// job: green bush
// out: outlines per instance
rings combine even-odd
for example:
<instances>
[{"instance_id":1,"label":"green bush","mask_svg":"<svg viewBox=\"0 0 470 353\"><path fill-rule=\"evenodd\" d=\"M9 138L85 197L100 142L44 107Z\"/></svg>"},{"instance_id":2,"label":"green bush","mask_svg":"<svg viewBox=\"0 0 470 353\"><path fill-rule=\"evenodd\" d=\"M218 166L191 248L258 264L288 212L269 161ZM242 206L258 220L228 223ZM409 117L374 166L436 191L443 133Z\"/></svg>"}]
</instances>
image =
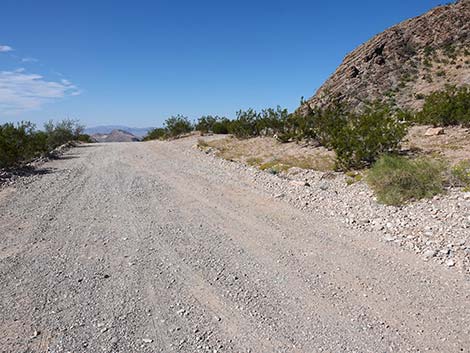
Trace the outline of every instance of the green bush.
<instances>
[{"instance_id":1,"label":"green bush","mask_svg":"<svg viewBox=\"0 0 470 353\"><path fill-rule=\"evenodd\" d=\"M416 122L423 124L431 124L435 126L440 126L459 125L470 126L470 87L463 87L457 88L454 86L448 86L445 90L435 92L426 97L422 110L416 114L415 118Z\"/></svg>"},{"instance_id":2,"label":"green bush","mask_svg":"<svg viewBox=\"0 0 470 353\"><path fill-rule=\"evenodd\" d=\"M230 120L224 117L214 123L212 127L212 132L215 134L228 134L229 132L229 130Z\"/></svg>"},{"instance_id":3,"label":"green bush","mask_svg":"<svg viewBox=\"0 0 470 353\"><path fill-rule=\"evenodd\" d=\"M239 138L247 138L259 135L257 128L257 121L259 118L259 114L251 108L245 111L241 110L237 112L237 118L229 123L229 133L230 133Z\"/></svg>"},{"instance_id":4,"label":"green bush","mask_svg":"<svg viewBox=\"0 0 470 353\"><path fill-rule=\"evenodd\" d=\"M49 152L61 145L73 140L88 140L90 136L82 134L83 128L77 121L67 119L56 123L50 121L45 124L45 131L37 131L34 124L27 122L22 122L17 124L7 123L0 126L0 167L15 167L34 158Z\"/></svg>"},{"instance_id":5,"label":"green bush","mask_svg":"<svg viewBox=\"0 0 470 353\"><path fill-rule=\"evenodd\" d=\"M210 116L203 116L199 118L197 123L195 126L195 130L199 131L204 134L205 133L211 132L213 129L214 124L218 121L218 117L214 117L209 115Z\"/></svg>"},{"instance_id":6,"label":"green bush","mask_svg":"<svg viewBox=\"0 0 470 353\"><path fill-rule=\"evenodd\" d=\"M212 132L216 134L227 134L229 129L228 125L230 121L226 117L212 116L203 116L199 118L197 123L194 130L200 131L202 134Z\"/></svg>"},{"instance_id":7,"label":"green bush","mask_svg":"<svg viewBox=\"0 0 470 353\"><path fill-rule=\"evenodd\" d=\"M167 119L164 123L164 127L166 130L169 137L176 137L185 134L190 133L193 129L193 125L187 117L180 115L176 115L178 116L173 116Z\"/></svg>"},{"instance_id":8,"label":"green bush","mask_svg":"<svg viewBox=\"0 0 470 353\"><path fill-rule=\"evenodd\" d=\"M40 140L36 139L35 126L28 122L22 122L17 124L7 123L0 126L0 167L9 167L16 166L22 162L29 160L43 151L44 145L40 144Z\"/></svg>"},{"instance_id":9,"label":"green bush","mask_svg":"<svg viewBox=\"0 0 470 353\"><path fill-rule=\"evenodd\" d=\"M143 139L143 141L147 141L159 139L158 140L164 139L167 137L168 133L166 129L164 128L157 128L150 130L147 134Z\"/></svg>"},{"instance_id":10,"label":"green bush","mask_svg":"<svg viewBox=\"0 0 470 353\"><path fill-rule=\"evenodd\" d=\"M340 170L344 170L362 168L371 164L383 154L396 152L399 148L402 140L407 132L407 126L404 122L404 112L393 110L389 105L379 102L375 102L365 108L364 112L359 114L350 112L342 105L336 105L315 113L313 118L314 124L314 136L324 145L336 151L336 167Z\"/></svg>"},{"instance_id":11,"label":"green bush","mask_svg":"<svg viewBox=\"0 0 470 353\"><path fill-rule=\"evenodd\" d=\"M86 134L79 134L77 138L77 142L78 141L86 143L92 143L94 142L91 137L90 135Z\"/></svg>"},{"instance_id":12,"label":"green bush","mask_svg":"<svg viewBox=\"0 0 470 353\"><path fill-rule=\"evenodd\" d=\"M239 138L246 138L258 136L272 136L275 134L282 133L286 130L287 122L289 115L287 109L283 109L279 107L265 109L259 112L251 108L245 111L241 110L237 112L237 117L228 124L228 132Z\"/></svg>"},{"instance_id":13,"label":"green bush","mask_svg":"<svg viewBox=\"0 0 470 353\"><path fill-rule=\"evenodd\" d=\"M78 140L84 129L84 126L80 124L77 120L68 119L64 119L55 123L51 120L45 123L44 127L47 138L47 146L48 150L51 150L70 141Z\"/></svg>"},{"instance_id":14,"label":"green bush","mask_svg":"<svg viewBox=\"0 0 470 353\"><path fill-rule=\"evenodd\" d=\"M272 136L275 134L284 132L289 114L287 109L284 109L277 105L276 109L270 108L262 110L260 114L258 114L256 124L256 132L261 135L268 136Z\"/></svg>"},{"instance_id":15,"label":"green bush","mask_svg":"<svg viewBox=\"0 0 470 353\"><path fill-rule=\"evenodd\" d=\"M366 179L368 183L374 191L379 202L390 205L400 205L411 200L417 200L423 198L430 197L443 192L443 186L445 181L444 172L447 166L441 161L428 158L409 159L404 157L384 155L372 167L369 171Z\"/></svg>"}]
</instances>

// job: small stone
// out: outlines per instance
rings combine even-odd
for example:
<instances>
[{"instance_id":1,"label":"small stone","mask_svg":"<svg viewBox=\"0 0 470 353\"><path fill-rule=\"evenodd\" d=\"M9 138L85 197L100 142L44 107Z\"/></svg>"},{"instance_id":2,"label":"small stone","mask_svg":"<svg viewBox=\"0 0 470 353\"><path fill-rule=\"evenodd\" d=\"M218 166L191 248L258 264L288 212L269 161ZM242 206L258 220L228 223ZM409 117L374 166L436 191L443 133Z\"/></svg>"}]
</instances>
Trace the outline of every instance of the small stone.
<instances>
[{"instance_id":1,"label":"small stone","mask_svg":"<svg viewBox=\"0 0 470 353\"><path fill-rule=\"evenodd\" d=\"M145 343L152 343L153 341L153 340L148 338L144 338L143 341Z\"/></svg>"},{"instance_id":2,"label":"small stone","mask_svg":"<svg viewBox=\"0 0 470 353\"><path fill-rule=\"evenodd\" d=\"M455 266L455 263L453 259L449 259L446 263L446 264L448 267L452 267Z\"/></svg>"},{"instance_id":3,"label":"small stone","mask_svg":"<svg viewBox=\"0 0 470 353\"><path fill-rule=\"evenodd\" d=\"M445 133L444 128L440 127L435 127L437 128L431 128L427 129L424 135L425 136L434 136L441 135Z\"/></svg>"},{"instance_id":4,"label":"small stone","mask_svg":"<svg viewBox=\"0 0 470 353\"><path fill-rule=\"evenodd\" d=\"M435 256L436 255L436 251L431 249L429 249L423 252L423 256L426 258L431 258Z\"/></svg>"},{"instance_id":5,"label":"small stone","mask_svg":"<svg viewBox=\"0 0 470 353\"><path fill-rule=\"evenodd\" d=\"M328 184L324 183L323 183L319 185L319 188L322 190L327 190L329 188Z\"/></svg>"},{"instance_id":6,"label":"small stone","mask_svg":"<svg viewBox=\"0 0 470 353\"><path fill-rule=\"evenodd\" d=\"M290 185L295 186L310 186L310 184L304 181L292 180L289 183Z\"/></svg>"},{"instance_id":7,"label":"small stone","mask_svg":"<svg viewBox=\"0 0 470 353\"><path fill-rule=\"evenodd\" d=\"M284 193L280 193L280 194L275 195L274 198L281 198L285 197L285 194Z\"/></svg>"},{"instance_id":8,"label":"small stone","mask_svg":"<svg viewBox=\"0 0 470 353\"><path fill-rule=\"evenodd\" d=\"M384 225L376 223L376 224L373 225L373 230L376 231L382 231L384 229Z\"/></svg>"}]
</instances>

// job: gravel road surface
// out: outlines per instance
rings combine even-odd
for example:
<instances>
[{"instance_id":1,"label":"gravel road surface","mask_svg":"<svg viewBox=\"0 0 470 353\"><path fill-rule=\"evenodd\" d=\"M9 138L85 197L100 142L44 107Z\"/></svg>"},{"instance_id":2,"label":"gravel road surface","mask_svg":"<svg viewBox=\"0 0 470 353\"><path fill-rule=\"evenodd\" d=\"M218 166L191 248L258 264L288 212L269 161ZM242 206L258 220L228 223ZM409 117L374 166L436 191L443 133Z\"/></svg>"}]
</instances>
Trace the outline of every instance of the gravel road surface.
<instances>
[{"instance_id":1,"label":"gravel road surface","mask_svg":"<svg viewBox=\"0 0 470 353\"><path fill-rule=\"evenodd\" d=\"M42 174L0 191L0 352L359 352L470 352L470 282L464 275L431 262L424 262L414 254L382 243L373 233L349 230L339 223L302 211L271 195L263 186L244 174L236 173L193 149L194 138L181 141L84 145L71 150L60 159L44 164Z\"/></svg>"}]
</instances>

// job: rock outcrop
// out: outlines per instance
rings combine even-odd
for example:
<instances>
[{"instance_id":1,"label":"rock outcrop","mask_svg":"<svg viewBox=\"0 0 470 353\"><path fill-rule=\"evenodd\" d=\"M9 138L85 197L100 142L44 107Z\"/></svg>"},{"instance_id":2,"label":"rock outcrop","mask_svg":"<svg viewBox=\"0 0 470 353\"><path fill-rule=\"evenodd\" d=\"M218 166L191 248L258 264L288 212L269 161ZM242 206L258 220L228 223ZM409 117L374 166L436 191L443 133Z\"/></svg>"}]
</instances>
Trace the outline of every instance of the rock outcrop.
<instances>
[{"instance_id":1,"label":"rock outcrop","mask_svg":"<svg viewBox=\"0 0 470 353\"><path fill-rule=\"evenodd\" d=\"M318 90L314 96L305 102L311 107L323 106L335 99L346 102L353 108L360 108L366 100L387 99L404 108L419 109L422 104L424 96L434 91L442 89L448 84L459 86L470 84L470 0L462 0L452 4L437 7L421 16L407 20L382 32L347 55L335 72ZM304 105L301 110L306 110Z\"/></svg>"}]
</instances>

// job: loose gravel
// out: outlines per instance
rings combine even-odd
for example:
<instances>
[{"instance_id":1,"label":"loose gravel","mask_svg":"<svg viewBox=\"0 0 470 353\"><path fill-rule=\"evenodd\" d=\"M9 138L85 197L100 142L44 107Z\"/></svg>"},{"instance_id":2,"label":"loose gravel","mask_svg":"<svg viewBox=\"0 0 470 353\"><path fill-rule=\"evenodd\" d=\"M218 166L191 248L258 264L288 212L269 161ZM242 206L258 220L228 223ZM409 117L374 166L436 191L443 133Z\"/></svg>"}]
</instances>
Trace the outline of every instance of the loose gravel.
<instances>
[{"instance_id":1,"label":"loose gravel","mask_svg":"<svg viewBox=\"0 0 470 353\"><path fill-rule=\"evenodd\" d=\"M470 345L470 281L453 266L421 261L411 252L378 240L384 233L351 228L350 224L341 224L325 202L318 201L316 210L306 205L302 195L312 193L326 199L339 179L310 180L312 186L305 186L304 176L285 179L209 156L191 147L197 142L190 138L167 143L159 142L86 145L72 149L62 157L43 165L49 172L18 183L0 192L0 346L2 352L365 352L403 352L408 351L467 352Z\"/></svg>"},{"instance_id":2,"label":"loose gravel","mask_svg":"<svg viewBox=\"0 0 470 353\"><path fill-rule=\"evenodd\" d=\"M400 207L388 206L378 203L372 191L364 181L349 183L352 179L343 173L325 172L292 168L288 172L277 175L273 175L267 171L260 171L255 167L219 159L215 149L200 152L213 163L220 163L236 172L252 178L253 182L269 191L275 198L282 198L301 210L314 213L343 224L350 228L375 233L382 240L415 253L425 261L434 261L470 275L470 193L457 188L449 188L444 195L438 195L433 198L412 202Z\"/></svg>"}]
</instances>

